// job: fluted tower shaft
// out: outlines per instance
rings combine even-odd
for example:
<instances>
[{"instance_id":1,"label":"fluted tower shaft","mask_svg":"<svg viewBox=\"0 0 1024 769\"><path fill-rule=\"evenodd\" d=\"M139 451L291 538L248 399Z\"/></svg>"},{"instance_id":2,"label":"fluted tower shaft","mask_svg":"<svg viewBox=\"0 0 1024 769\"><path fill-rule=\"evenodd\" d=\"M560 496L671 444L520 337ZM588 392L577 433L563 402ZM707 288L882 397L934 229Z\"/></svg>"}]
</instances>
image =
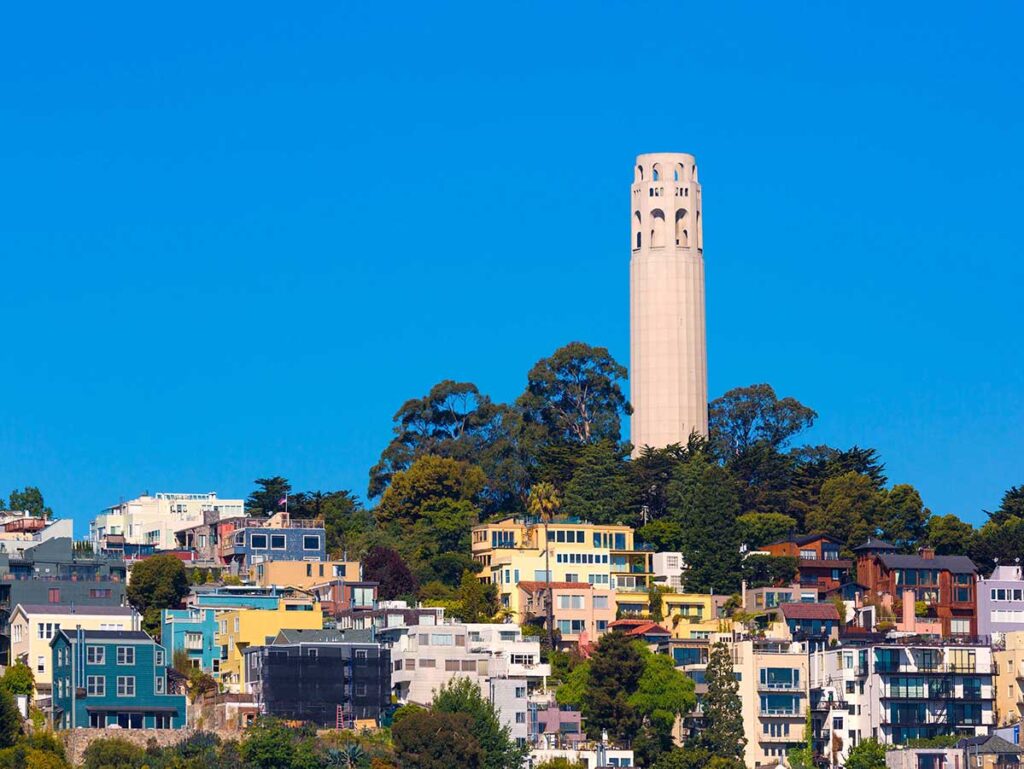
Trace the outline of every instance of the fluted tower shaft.
<instances>
[{"instance_id":1,"label":"fluted tower shaft","mask_svg":"<svg viewBox=\"0 0 1024 769\"><path fill-rule=\"evenodd\" d=\"M631 439L637 454L645 446L661 448L674 443L686 443L692 431L707 436L707 371L701 189L694 156L681 153L654 153L637 156L631 193L630 329L631 333L631 402L634 409L631 424Z\"/></svg>"}]
</instances>

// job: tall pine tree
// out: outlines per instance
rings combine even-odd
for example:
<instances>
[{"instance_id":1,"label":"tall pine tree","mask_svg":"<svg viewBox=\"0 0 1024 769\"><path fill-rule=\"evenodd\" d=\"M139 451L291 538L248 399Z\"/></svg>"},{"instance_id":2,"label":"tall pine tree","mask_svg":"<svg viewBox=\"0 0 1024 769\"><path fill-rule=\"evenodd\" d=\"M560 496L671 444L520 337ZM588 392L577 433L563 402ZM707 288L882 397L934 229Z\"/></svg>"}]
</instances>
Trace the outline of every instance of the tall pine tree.
<instances>
[{"instance_id":1,"label":"tall pine tree","mask_svg":"<svg viewBox=\"0 0 1024 769\"><path fill-rule=\"evenodd\" d=\"M707 690L704 700L704 712L707 726L701 733L701 742L712 755L728 759L742 760L747 740L744 735L741 703L729 648L721 641L712 647L705 675Z\"/></svg>"},{"instance_id":2,"label":"tall pine tree","mask_svg":"<svg viewBox=\"0 0 1024 769\"><path fill-rule=\"evenodd\" d=\"M680 524L684 533L682 552L689 568L686 578L687 589L692 592L734 593L739 589L740 543L740 529L737 524L739 505L736 483L729 471L717 464L702 458L695 459L679 466L669 489L669 510L671 518Z\"/></svg>"}]
</instances>

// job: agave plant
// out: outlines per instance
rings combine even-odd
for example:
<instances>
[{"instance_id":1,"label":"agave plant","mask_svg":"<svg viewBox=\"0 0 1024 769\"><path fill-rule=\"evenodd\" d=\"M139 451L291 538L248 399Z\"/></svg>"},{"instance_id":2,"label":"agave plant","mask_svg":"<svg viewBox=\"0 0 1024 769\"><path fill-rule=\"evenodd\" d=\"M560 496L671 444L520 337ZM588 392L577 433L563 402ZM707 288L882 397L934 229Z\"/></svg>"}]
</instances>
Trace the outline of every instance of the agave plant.
<instances>
[{"instance_id":1,"label":"agave plant","mask_svg":"<svg viewBox=\"0 0 1024 769\"><path fill-rule=\"evenodd\" d=\"M350 743L341 748L331 748L326 751L327 767L344 767L344 769L358 769L368 764L368 754L358 744Z\"/></svg>"}]
</instances>

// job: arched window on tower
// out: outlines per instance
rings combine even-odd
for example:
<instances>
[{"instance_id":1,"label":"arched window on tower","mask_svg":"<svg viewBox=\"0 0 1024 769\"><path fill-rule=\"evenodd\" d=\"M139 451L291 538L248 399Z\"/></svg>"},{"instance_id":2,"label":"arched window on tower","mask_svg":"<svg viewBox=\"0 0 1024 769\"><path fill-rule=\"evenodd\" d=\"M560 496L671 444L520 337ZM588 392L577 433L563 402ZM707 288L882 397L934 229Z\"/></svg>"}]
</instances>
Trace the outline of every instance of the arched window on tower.
<instances>
[{"instance_id":1,"label":"arched window on tower","mask_svg":"<svg viewBox=\"0 0 1024 769\"><path fill-rule=\"evenodd\" d=\"M637 231L635 238L635 248L640 250L641 246L641 239L642 237L641 232Z\"/></svg>"},{"instance_id":2,"label":"arched window on tower","mask_svg":"<svg viewBox=\"0 0 1024 769\"><path fill-rule=\"evenodd\" d=\"M659 181L660 179L660 174L659 169L655 168L652 173L652 181Z\"/></svg>"},{"instance_id":3,"label":"arched window on tower","mask_svg":"<svg viewBox=\"0 0 1024 769\"><path fill-rule=\"evenodd\" d=\"M660 248L665 246L665 216L663 211L659 209L651 210L652 224L650 248Z\"/></svg>"},{"instance_id":4,"label":"arched window on tower","mask_svg":"<svg viewBox=\"0 0 1024 769\"><path fill-rule=\"evenodd\" d=\"M695 235L696 247L702 251L703 246L701 212L697 210L695 222Z\"/></svg>"},{"instance_id":5,"label":"arched window on tower","mask_svg":"<svg viewBox=\"0 0 1024 769\"><path fill-rule=\"evenodd\" d=\"M696 164L694 164L691 171L691 180L696 181L697 181L697 168Z\"/></svg>"},{"instance_id":6,"label":"arched window on tower","mask_svg":"<svg viewBox=\"0 0 1024 769\"><path fill-rule=\"evenodd\" d=\"M689 247L687 227L687 212L684 208L676 211L675 228L675 235L676 245L682 247Z\"/></svg>"},{"instance_id":7,"label":"arched window on tower","mask_svg":"<svg viewBox=\"0 0 1024 769\"><path fill-rule=\"evenodd\" d=\"M680 163L681 164L677 164L675 171L675 179L678 181L685 181L685 165Z\"/></svg>"},{"instance_id":8,"label":"arched window on tower","mask_svg":"<svg viewBox=\"0 0 1024 769\"><path fill-rule=\"evenodd\" d=\"M637 164L635 172L635 182L642 182L644 178L643 171L643 167Z\"/></svg>"},{"instance_id":9,"label":"arched window on tower","mask_svg":"<svg viewBox=\"0 0 1024 769\"><path fill-rule=\"evenodd\" d=\"M639 211L634 211L633 226L635 249L639 249L641 246L641 215Z\"/></svg>"}]
</instances>

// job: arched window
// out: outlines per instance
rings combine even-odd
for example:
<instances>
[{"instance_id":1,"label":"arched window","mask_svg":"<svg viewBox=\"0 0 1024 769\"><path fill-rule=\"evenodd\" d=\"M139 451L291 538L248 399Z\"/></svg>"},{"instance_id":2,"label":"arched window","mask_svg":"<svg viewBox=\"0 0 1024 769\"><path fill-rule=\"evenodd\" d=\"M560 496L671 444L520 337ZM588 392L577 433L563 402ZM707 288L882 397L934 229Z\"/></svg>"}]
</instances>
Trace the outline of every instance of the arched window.
<instances>
[{"instance_id":1,"label":"arched window","mask_svg":"<svg viewBox=\"0 0 1024 769\"><path fill-rule=\"evenodd\" d=\"M637 231L635 238L635 248L640 250L641 246L641 232Z\"/></svg>"},{"instance_id":2,"label":"arched window","mask_svg":"<svg viewBox=\"0 0 1024 769\"><path fill-rule=\"evenodd\" d=\"M695 225L695 235L696 247L702 250L703 245L702 236L702 232L701 213L699 210L696 214Z\"/></svg>"},{"instance_id":3,"label":"arched window","mask_svg":"<svg viewBox=\"0 0 1024 769\"><path fill-rule=\"evenodd\" d=\"M641 247L641 215L639 211L634 211L633 224L635 244L635 248L638 249Z\"/></svg>"},{"instance_id":4,"label":"arched window","mask_svg":"<svg viewBox=\"0 0 1024 769\"><path fill-rule=\"evenodd\" d=\"M663 211L659 209L655 209L651 211L652 222L651 239L649 244L651 248L660 248L665 246L665 216Z\"/></svg>"},{"instance_id":5,"label":"arched window","mask_svg":"<svg viewBox=\"0 0 1024 769\"><path fill-rule=\"evenodd\" d=\"M655 164L652 168L652 181L661 181L661 169L659 164Z\"/></svg>"},{"instance_id":6,"label":"arched window","mask_svg":"<svg viewBox=\"0 0 1024 769\"><path fill-rule=\"evenodd\" d=\"M687 223L687 212L684 208L676 211L675 226L675 238L677 246L685 247L689 246L688 240Z\"/></svg>"},{"instance_id":7,"label":"arched window","mask_svg":"<svg viewBox=\"0 0 1024 769\"><path fill-rule=\"evenodd\" d=\"M641 165L637 165L635 175L635 182L640 182L644 180L643 172L643 168Z\"/></svg>"},{"instance_id":8,"label":"arched window","mask_svg":"<svg viewBox=\"0 0 1024 769\"><path fill-rule=\"evenodd\" d=\"M678 182L680 178L678 167L674 172L674 181Z\"/></svg>"},{"instance_id":9,"label":"arched window","mask_svg":"<svg viewBox=\"0 0 1024 769\"><path fill-rule=\"evenodd\" d=\"M697 181L697 167L695 163L692 169L691 174L691 178L693 181Z\"/></svg>"},{"instance_id":10,"label":"arched window","mask_svg":"<svg viewBox=\"0 0 1024 769\"><path fill-rule=\"evenodd\" d=\"M681 164L677 164L675 174L677 180L685 180L685 165L680 163Z\"/></svg>"}]
</instances>

